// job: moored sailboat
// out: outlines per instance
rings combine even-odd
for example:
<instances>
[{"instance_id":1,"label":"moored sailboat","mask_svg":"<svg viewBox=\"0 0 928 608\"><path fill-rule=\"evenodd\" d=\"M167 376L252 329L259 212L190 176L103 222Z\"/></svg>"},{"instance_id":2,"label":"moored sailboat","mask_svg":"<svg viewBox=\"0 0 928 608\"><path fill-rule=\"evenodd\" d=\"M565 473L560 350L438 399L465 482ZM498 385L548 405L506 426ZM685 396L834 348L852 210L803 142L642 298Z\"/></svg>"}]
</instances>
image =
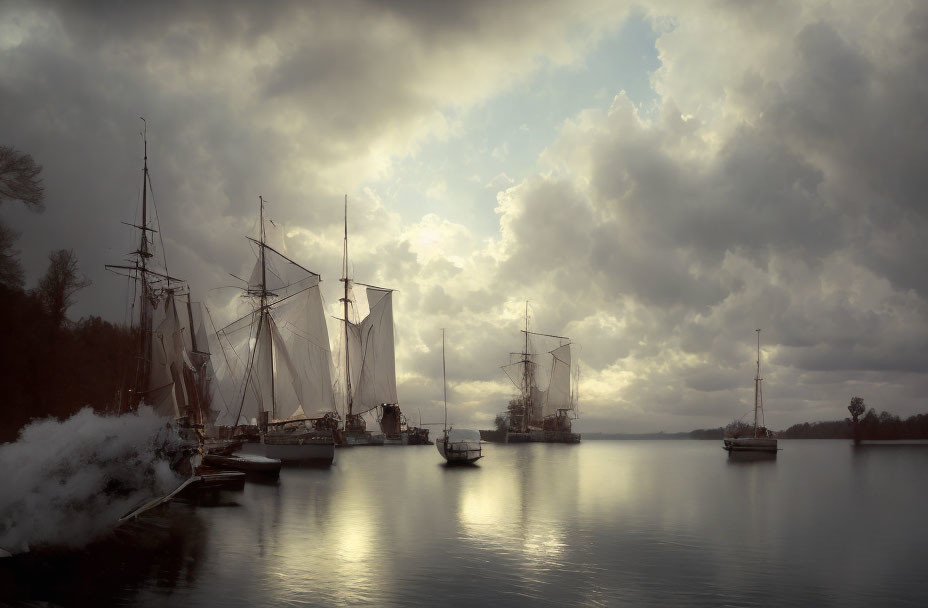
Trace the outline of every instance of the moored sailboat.
<instances>
[{"instance_id":1,"label":"moored sailboat","mask_svg":"<svg viewBox=\"0 0 928 608\"><path fill-rule=\"evenodd\" d=\"M347 200L346 196L343 268L344 295L340 300L343 307L339 382L345 406L344 424L340 431L341 445L409 445L410 430L398 403L396 385L392 296L394 290L355 282L349 277L347 215ZM356 284L365 287L369 312L362 320L353 323L351 314L354 303L352 286ZM378 411L382 434L373 434L367 427L365 415ZM427 430L415 429L413 443L427 443Z\"/></svg>"},{"instance_id":2,"label":"moored sailboat","mask_svg":"<svg viewBox=\"0 0 928 608\"><path fill-rule=\"evenodd\" d=\"M170 275L162 250L156 261L154 236L158 231L151 220L148 207L148 196L151 186L148 164L147 125L143 133L143 159L140 224L127 224L138 231L139 247L130 253L128 263L105 265L106 269L129 278L132 287L130 324L134 341L132 356L127 359L122 383L117 392L115 410L119 415L135 412L143 405L150 406L181 438L166 455L173 470L186 478L182 486L166 496L153 498L149 507L135 511L135 515L167 500L182 488L195 481L194 475L201 460L200 427L209 409L209 353L198 349L194 327L194 309L186 282ZM182 316L178 311L178 301L188 314Z\"/></svg>"},{"instance_id":3,"label":"moored sailboat","mask_svg":"<svg viewBox=\"0 0 928 608\"><path fill-rule=\"evenodd\" d=\"M489 440L511 443L526 442L579 443L581 435L572 432L572 421L577 418L578 395L577 391L578 369L574 368L571 359L571 338L529 331L528 318L528 304L526 303L523 351L513 354L519 358L503 368L507 375L519 390L519 396L511 401L503 420L504 428L493 431L480 431ZM550 359L547 376L547 386L543 390L539 385L537 378L539 355L533 352L532 338L555 340L558 345L548 352ZM513 374L510 370L517 370L519 374Z\"/></svg>"},{"instance_id":4,"label":"moored sailboat","mask_svg":"<svg viewBox=\"0 0 928 608\"><path fill-rule=\"evenodd\" d=\"M334 457L334 438L331 431L313 424L335 406L331 383L331 356L319 287L320 277L267 244L263 198L259 198L261 207L258 239L249 239L257 248L257 260L245 291L253 306L251 312L218 331L226 346L231 346L239 361L245 361L238 408L232 425L245 429L256 429L258 435L245 433L244 437L254 440L243 444L241 451L287 462L302 462L329 465Z\"/></svg>"},{"instance_id":5,"label":"moored sailboat","mask_svg":"<svg viewBox=\"0 0 928 608\"><path fill-rule=\"evenodd\" d=\"M750 436L741 436L737 431L723 438L723 449L727 451L729 456L742 455L765 455L775 457L778 451L777 439L766 429L763 410L762 379L760 375L760 329L756 329L757 335L757 348L756 371L754 382L754 423Z\"/></svg>"},{"instance_id":6,"label":"moored sailboat","mask_svg":"<svg viewBox=\"0 0 928 608\"><path fill-rule=\"evenodd\" d=\"M438 451L448 464L473 464L483 456L480 435L479 431L466 429L454 429L447 424L447 394L445 364L445 349L444 330L442 330L442 358L444 414L443 435L435 443Z\"/></svg>"}]
</instances>

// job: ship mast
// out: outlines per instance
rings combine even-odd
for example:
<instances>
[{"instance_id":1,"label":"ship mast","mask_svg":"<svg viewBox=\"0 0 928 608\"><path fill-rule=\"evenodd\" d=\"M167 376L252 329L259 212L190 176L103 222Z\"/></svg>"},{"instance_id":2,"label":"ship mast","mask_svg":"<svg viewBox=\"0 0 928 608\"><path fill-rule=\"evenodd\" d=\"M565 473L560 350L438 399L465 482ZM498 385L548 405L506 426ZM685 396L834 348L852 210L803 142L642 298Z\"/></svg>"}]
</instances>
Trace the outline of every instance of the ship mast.
<instances>
[{"instance_id":1,"label":"ship mast","mask_svg":"<svg viewBox=\"0 0 928 608\"><path fill-rule=\"evenodd\" d=\"M442 357L443 379L444 416L444 430L446 436L447 434L447 398L446 379L445 356L445 331L443 327L442 332ZM420 415L420 425L421 423L421 413Z\"/></svg>"},{"instance_id":2,"label":"ship mast","mask_svg":"<svg viewBox=\"0 0 928 608\"><path fill-rule=\"evenodd\" d=\"M345 368L346 390L346 424L350 421L352 414L352 401L350 373L349 322L348 316L349 298L348 257L347 209L347 193L344 202L344 234L343 257L343 275L340 281L344 282L344 297L339 299L343 303L345 342Z\"/></svg>"},{"instance_id":3,"label":"ship mast","mask_svg":"<svg viewBox=\"0 0 928 608\"><path fill-rule=\"evenodd\" d=\"M525 336L524 349L522 354L523 364L523 417L521 427L521 432L527 432L529 426L532 421L534 407L532 391L533 377L530 368L531 363L529 358L528 301L526 301L525 308Z\"/></svg>"},{"instance_id":4,"label":"ship mast","mask_svg":"<svg viewBox=\"0 0 928 608\"><path fill-rule=\"evenodd\" d=\"M140 243L137 253L138 257L137 266L141 296L140 300L139 325L140 337L138 361L136 368L136 376L127 401L128 409L135 409L141 401L142 395L147 389L147 384L152 356L152 327L153 321L150 307L146 303L151 300L151 288L148 278L147 260L152 257L148 244L147 207L147 194L149 178L149 173L147 165L147 123L144 118L140 117L143 123L143 164L142 215L140 229Z\"/></svg>"},{"instance_id":5,"label":"ship mast","mask_svg":"<svg viewBox=\"0 0 928 608\"><path fill-rule=\"evenodd\" d=\"M273 333L270 326L270 315L268 305L268 294L266 282L266 259L265 255L266 239L266 231L263 216L264 203L263 196L259 195L260 207L260 250L262 270L262 279L260 299L261 309L261 325L259 328L263 326L267 332L267 339L270 340L270 351L271 355L270 360L271 372L270 376L271 380L270 384L271 400L271 417L276 419L276 401L273 362Z\"/></svg>"},{"instance_id":6,"label":"ship mast","mask_svg":"<svg viewBox=\"0 0 928 608\"><path fill-rule=\"evenodd\" d=\"M763 411L762 390L761 385L762 379L760 376L760 340L759 340L761 329L756 329L757 335L757 355L756 364L755 387L754 414L754 437L758 438L758 412L760 415L761 425L764 426L763 415Z\"/></svg>"}]
</instances>

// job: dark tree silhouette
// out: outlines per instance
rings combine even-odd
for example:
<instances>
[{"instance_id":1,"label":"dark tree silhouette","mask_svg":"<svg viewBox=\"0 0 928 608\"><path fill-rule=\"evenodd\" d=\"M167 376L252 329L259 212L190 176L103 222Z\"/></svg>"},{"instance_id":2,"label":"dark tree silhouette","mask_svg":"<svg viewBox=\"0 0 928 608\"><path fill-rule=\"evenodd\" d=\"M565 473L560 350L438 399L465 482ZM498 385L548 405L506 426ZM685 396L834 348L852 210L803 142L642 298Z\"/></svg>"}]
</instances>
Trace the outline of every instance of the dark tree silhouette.
<instances>
[{"instance_id":1,"label":"dark tree silhouette","mask_svg":"<svg viewBox=\"0 0 928 608\"><path fill-rule=\"evenodd\" d=\"M494 422L496 430L501 432L506 430L508 427L508 419L504 415L498 414L495 418Z\"/></svg>"},{"instance_id":2,"label":"dark tree silhouette","mask_svg":"<svg viewBox=\"0 0 928 608\"><path fill-rule=\"evenodd\" d=\"M7 201L20 201L28 208L42 212L44 203L44 188L41 177L42 167L35 163L31 155L20 152L9 146L0 146L0 204ZM20 290L23 286L23 272L14 245L20 236L0 219L0 284Z\"/></svg>"},{"instance_id":3,"label":"dark tree silhouette","mask_svg":"<svg viewBox=\"0 0 928 608\"><path fill-rule=\"evenodd\" d=\"M754 433L754 426L736 418L725 427L724 434L727 437L739 438L740 437L751 437Z\"/></svg>"},{"instance_id":4,"label":"dark tree silhouette","mask_svg":"<svg viewBox=\"0 0 928 608\"><path fill-rule=\"evenodd\" d=\"M863 398L856 396L851 398L848 409L851 414L854 423L857 424L860 416L864 413L866 409Z\"/></svg>"},{"instance_id":5,"label":"dark tree silhouette","mask_svg":"<svg viewBox=\"0 0 928 608\"><path fill-rule=\"evenodd\" d=\"M91 281L79 274L78 261L72 250L61 249L53 252L49 256L50 263L47 272L41 280L37 289L37 294L44 307L51 317L54 329L60 328L64 323L67 310L73 303L75 294L82 289L90 285Z\"/></svg>"},{"instance_id":6,"label":"dark tree silhouette","mask_svg":"<svg viewBox=\"0 0 928 608\"><path fill-rule=\"evenodd\" d=\"M44 187L41 176L42 166L35 163L31 155L20 152L11 146L0 146L0 203L7 201L20 201L28 207L38 210L42 210L44 202Z\"/></svg>"},{"instance_id":7,"label":"dark tree silhouette","mask_svg":"<svg viewBox=\"0 0 928 608\"><path fill-rule=\"evenodd\" d=\"M19 252L14 249L14 245L18 238L19 234L7 226L0 219L0 285L4 285L16 289L22 289L24 282L24 274L18 258Z\"/></svg>"}]
</instances>

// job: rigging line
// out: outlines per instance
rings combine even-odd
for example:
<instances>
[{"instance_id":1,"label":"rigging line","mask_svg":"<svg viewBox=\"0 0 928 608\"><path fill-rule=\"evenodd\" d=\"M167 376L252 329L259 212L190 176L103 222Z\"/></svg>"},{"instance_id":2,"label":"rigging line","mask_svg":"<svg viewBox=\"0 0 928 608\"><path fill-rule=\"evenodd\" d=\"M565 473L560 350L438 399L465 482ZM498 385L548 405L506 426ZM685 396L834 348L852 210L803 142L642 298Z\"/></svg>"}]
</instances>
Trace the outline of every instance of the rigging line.
<instances>
[{"instance_id":1,"label":"rigging line","mask_svg":"<svg viewBox=\"0 0 928 608\"><path fill-rule=\"evenodd\" d=\"M261 322L255 324L256 328L255 337L255 347L251 353L251 361L245 369L244 379L243 377L242 397L238 412L235 421L235 426L239 426L239 422L241 415L248 387L255 356L258 349L258 341L260 334ZM267 411L263 409L264 405L260 395L258 395L258 402L262 411ZM251 340L251 332L249 332L249 344Z\"/></svg>"},{"instance_id":2,"label":"rigging line","mask_svg":"<svg viewBox=\"0 0 928 608\"><path fill-rule=\"evenodd\" d=\"M520 330L520 332L532 335L547 337L564 340L572 340L568 337L560 336L528 331L524 330Z\"/></svg>"},{"instance_id":3,"label":"rigging line","mask_svg":"<svg viewBox=\"0 0 928 608\"><path fill-rule=\"evenodd\" d=\"M226 351L221 342L221 339L216 331L215 325L209 309L204 303L203 306L207 313L211 327L219 342L220 351L222 352L223 358L229 371L230 375L234 374L228 359ZM232 412L222 390L218 390L227 414L231 416Z\"/></svg>"},{"instance_id":4,"label":"rigging line","mask_svg":"<svg viewBox=\"0 0 928 608\"><path fill-rule=\"evenodd\" d=\"M315 285L303 289L290 295L275 301L271 304L267 305L267 309L277 305L302 293L317 286ZM256 311L262 309L259 307L254 310L219 329L217 333L221 332L223 333L231 326L241 321L250 315L255 314Z\"/></svg>"},{"instance_id":5,"label":"rigging line","mask_svg":"<svg viewBox=\"0 0 928 608\"><path fill-rule=\"evenodd\" d=\"M270 246L255 239L246 236L245 238L251 241L259 246L269 250L275 253L279 256L286 260L290 263L307 272L321 279L321 275L306 268Z\"/></svg>"},{"instance_id":6,"label":"rigging line","mask_svg":"<svg viewBox=\"0 0 928 608\"><path fill-rule=\"evenodd\" d=\"M352 281L354 285L359 285L367 287L373 289L386 292L394 292L394 291L398 292L399 290L395 289L382 287L368 284L355 281Z\"/></svg>"},{"instance_id":7,"label":"rigging line","mask_svg":"<svg viewBox=\"0 0 928 608\"><path fill-rule=\"evenodd\" d=\"M319 344L315 337L305 334L297 329L292 328L296 326L291 321L287 321L283 327L278 329L287 330L291 334L306 341L316 348L329 352L330 352L330 347Z\"/></svg>"}]
</instances>

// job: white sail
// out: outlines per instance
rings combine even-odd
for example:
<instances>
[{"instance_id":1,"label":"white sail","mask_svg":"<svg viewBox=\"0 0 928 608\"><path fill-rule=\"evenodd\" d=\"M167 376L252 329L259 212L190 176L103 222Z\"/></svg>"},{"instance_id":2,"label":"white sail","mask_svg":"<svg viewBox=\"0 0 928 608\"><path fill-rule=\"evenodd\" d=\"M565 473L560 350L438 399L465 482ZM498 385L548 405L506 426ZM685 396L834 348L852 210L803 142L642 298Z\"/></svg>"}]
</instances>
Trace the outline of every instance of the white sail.
<instances>
[{"instance_id":1,"label":"white sail","mask_svg":"<svg viewBox=\"0 0 928 608\"><path fill-rule=\"evenodd\" d=\"M257 382L253 377L252 365L256 356L257 334L263 324L258 322L260 315L255 311L218 330L216 335L219 343L222 360L217 371L217 391L222 401L226 404L225 411L221 411L217 424L227 426L254 424L261 409L261 394Z\"/></svg>"},{"instance_id":2,"label":"white sail","mask_svg":"<svg viewBox=\"0 0 928 608\"><path fill-rule=\"evenodd\" d=\"M332 357L320 288L317 277L313 286L286 301L283 305L274 309L273 313L285 347L295 383L299 384L299 406L287 415L314 417L335 409L335 401L332 383Z\"/></svg>"},{"instance_id":3,"label":"white sail","mask_svg":"<svg viewBox=\"0 0 928 608\"><path fill-rule=\"evenodd\" d=\"M545 417L555 415L558 409L572 409L571 392L571 359L570 344L565 344L550 352L552 356L552 365L549 384L546 394L543 413Z\"/></svg>"},{"instance_id":4,"label":"white sail","mask_svg":"<svg viewBox=\"0 0 928 608\"><path fill-rule=\"evenodd\" d=\"M287 339L281 334L279 325L271 316L269 320L273 338L274 364L274 402L271 411L271 418L275 420L304 416L302 405L304 401L303 378L300 370L298 370L291 356L293 350L292 341Z\"/></svg>"},{"instance_id":5,"label":"white sail","mask_svg":"<svg viewBox=\"0 0 928 608\"><path fill-rule=\"evenodd\" d=\"M354 412L359 413L370 410L384 403L397 404L392 305L392 291L368 287L367 294L370 311L360 325L361 343L361 369L354 401Z\"/></svg>"},{"instance_id":6,"label":"white sail","mask_svg":"<svg viewBox=\"0 0 928 608\"><path fill-rule=\"evenodd\" d=\"M142 396L142 401L152 406L156 413L165 417L176 418L180 415L175 393L174 380L171 370L173 359L175 336L179 330L176 317L174 313L172 298L166 297L161 306L153 305L153 311L152 350L147 389Z\"/></svg>"},{"instance_id":7,"label":"white sail","mask_svg":"<svg viewBox=\"0 0 928 608\"><path fill-rule=\"evenodd\" d=\"M255 389L258 397L258 412L273 411L274 395L274 364L272 334L269 317L257 313L258 327L257 334L254 346L253 363L250 369L249 382Z\"/></svg>"}]
</instances>

